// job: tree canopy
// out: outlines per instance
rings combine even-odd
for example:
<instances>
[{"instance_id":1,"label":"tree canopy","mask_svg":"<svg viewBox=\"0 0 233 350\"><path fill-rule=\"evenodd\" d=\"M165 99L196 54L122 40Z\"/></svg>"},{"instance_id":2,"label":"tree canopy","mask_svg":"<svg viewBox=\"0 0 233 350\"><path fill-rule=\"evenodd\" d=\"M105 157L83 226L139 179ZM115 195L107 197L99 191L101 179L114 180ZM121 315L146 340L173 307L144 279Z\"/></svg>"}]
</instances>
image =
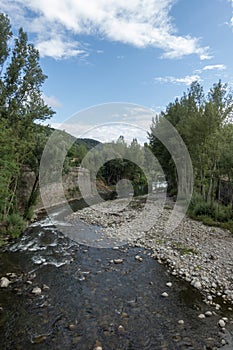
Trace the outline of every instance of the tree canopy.
<instances>
[{"instance_id":1,"label":"tree canopy","mask_svg":"<svg viewBox=\"0 0 233 350\"><path fill-rule=\"evenodd\" d=\"M23 172L26 168L34 170L38 163L42 150L41 146L45 140L46 128L39 125L39 122L44 121L52 116L54 112L43 100L42 89L42 85L47 77L42 71L39 62L39 52L32 44L28 43L27 34L20 28L17 35L13 35L9 19L5 14L0 13L0 118L0 182L1 186L0 197L0 220L3 226L15 219L17 215L23 215L24 208L28 207L28 203L24 203L23 207L21 207L19 192L19 186Z\"/></svg>"}]
</instances>

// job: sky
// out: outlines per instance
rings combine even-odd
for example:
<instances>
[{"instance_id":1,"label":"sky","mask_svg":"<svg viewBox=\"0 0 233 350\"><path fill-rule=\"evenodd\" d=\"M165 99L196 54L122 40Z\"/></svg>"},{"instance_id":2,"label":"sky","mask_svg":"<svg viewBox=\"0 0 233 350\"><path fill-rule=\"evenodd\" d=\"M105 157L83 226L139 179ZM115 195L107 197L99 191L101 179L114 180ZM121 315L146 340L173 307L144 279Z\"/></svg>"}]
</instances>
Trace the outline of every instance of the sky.
<instances>
[{"instance_id":1,"label":"sky","mask_svg":"<svg viewBox=\"0 0 233 350\"><path fill-rule=\"evenodd\" d=\"M40 53L40 65L48 78L43 86L43 95L46 102L55 110L56 114L49 122L52 126L68 130L71 121L79 120L82 125L81 131L94 138L98 134L96 125L119 122L119 128L111 128L119 131L122 122L132 124L147 131L152 117L150 111L159 112L177 97L181 97L192 81L197 80L202 84L206 92L220 79L233 86L233 0L72 0L0 0L0 11L9 15L14 32L21 26L28 33L29 41L37 47ZM125 111L119 117L119 102L128 108L130 103L133 107L128 115ZM111 137L110 128L102 129L105 138ZM111 114L106 114L106 103L113 108ZM140 117L137 112L144 109ZM83 114L83 109L91 112ZM103 110L98 106L104 104Z\"/></svg>"}]
</instances>

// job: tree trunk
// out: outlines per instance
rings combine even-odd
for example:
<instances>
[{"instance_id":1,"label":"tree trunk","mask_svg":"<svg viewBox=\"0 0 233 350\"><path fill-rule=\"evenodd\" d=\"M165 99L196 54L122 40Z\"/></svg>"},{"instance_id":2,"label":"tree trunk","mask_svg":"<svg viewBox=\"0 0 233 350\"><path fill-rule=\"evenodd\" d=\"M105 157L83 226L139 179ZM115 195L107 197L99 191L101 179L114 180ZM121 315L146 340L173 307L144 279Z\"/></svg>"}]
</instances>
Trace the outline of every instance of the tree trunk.
<instances>
[{"instance_id":1,"label":"tree trunk","mask_svg":"<svg viewBox=\"0 0 233 350\"><path fill-rule=\"evenodd\" d=\"M208 194L208 201L210 201L210 205L212 211L213 208L214 196L214 182L215 178L216 164L216 160L213 161L213 166L210 180L210 184Z\"/></svg>"},{"instance_id":2,"label":"tree trunk","mask_svg":"<svg viewBox=\"0 0 233 350\"><path fill-rule=\"evenodd\" d=\"M38 191L39 181L39 175L36 175L36 176L31 192L25 208L24 211L24 217L27 217L28 212L30 208L35 202L36 192Z\"/></svg>"}]
</instances>

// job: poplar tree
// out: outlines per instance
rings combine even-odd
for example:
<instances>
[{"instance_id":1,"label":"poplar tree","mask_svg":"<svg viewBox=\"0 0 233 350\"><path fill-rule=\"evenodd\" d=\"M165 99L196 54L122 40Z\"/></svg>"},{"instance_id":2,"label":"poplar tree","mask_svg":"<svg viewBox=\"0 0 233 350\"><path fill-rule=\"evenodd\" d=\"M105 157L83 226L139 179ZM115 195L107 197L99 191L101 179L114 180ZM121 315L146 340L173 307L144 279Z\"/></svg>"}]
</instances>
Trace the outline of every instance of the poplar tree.
<instances>
[{"instance_id":1,"label":"poplar tree","mask_svg":"<svg viewBox=\"0 0 233 350\"><path fill-rule=\"evenodd\" d=\"M0 188L0 221L3 223L7 221L10 215L19 214L19 198L17 198L17 192L20 180L23 175L25 167L30 167L30 156L37 145L38 123L51 117L54 113L50 107L44 102L41 88L47 77L42 71L39 62L39 52L32 44L28 43L28 38L26 33L21 27L13 42L13 35L9 19L7 15L0 13Z\"/></svg>"}]
</instances>

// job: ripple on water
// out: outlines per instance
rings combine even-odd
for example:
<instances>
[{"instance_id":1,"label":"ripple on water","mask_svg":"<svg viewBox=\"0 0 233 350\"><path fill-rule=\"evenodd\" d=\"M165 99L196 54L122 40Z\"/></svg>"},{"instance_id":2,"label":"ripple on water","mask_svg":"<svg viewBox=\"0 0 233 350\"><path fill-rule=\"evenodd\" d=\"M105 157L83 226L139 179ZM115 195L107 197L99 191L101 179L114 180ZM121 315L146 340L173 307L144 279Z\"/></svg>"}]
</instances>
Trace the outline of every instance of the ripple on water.
<instances>
[{"instance_id":1,"label":"ripple on water","mask_svg":"<svg viewBox=\"0 0 233 350\"><path fill-rule=\"evenodd\" d=\"M10 293L6 290L0 290L1 304L4 308L2 320L0 324L0 348L7 349L57 349L92 349L98 339L105 350L114 350L118 349L127 350L159 350L204 349L208 336L217 339L218 328L217 323L218 315L204 320L198 319L198 315L207 310L207 306L203 303L199 294L187 284L176 279L168 274L163 266L159 265L156 261L147 256L147 251L143 249L124 246L117 250L92 248L76 244L51 227L33 224L24 234L21 239L10 247L10 252L2 253L2 263L0 270L14 270L8 261L13 261L17 269L26 273L32 270L31 264L38 268L32 285L19 285L22 290L26 287L25 294ZM42 299L31 294L31 288L39 285L42 289ZM123 263L117 264L111 263L116 259L122 259ZM161 294L166 291L170 295L166 298L162 298ZM144 260L140 262L134 258L139 254ZM168 281L172 281L172 287L165 286ZM43 290L43 284L49 286L49 290ZM184 320L184 324L177 323L180 319Z\"/></svg>"}]
</instances>

